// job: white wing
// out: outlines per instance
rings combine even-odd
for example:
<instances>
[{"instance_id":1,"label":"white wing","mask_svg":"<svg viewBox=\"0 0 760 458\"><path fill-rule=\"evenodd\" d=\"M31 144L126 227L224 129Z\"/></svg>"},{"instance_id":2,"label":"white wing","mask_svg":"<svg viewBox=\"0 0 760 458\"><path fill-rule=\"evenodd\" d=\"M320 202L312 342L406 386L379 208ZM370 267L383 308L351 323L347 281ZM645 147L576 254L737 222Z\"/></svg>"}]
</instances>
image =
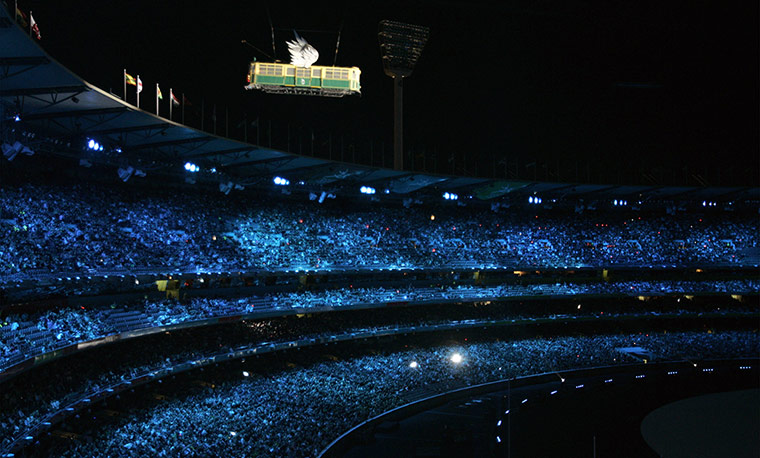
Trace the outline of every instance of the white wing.
<instances>
[{"instance_id":1,"label":"white wing","mask_svg":"<svg viewBox=\"0 0 760 458\"><path fill-rule=\"evenodd\" d=\"M296 34L296 39L291 41L286 41L291 57L291 64L300 67L309 67L317 61L319 57L319 52L304 39Z\"/></svg>"}]
</instances>

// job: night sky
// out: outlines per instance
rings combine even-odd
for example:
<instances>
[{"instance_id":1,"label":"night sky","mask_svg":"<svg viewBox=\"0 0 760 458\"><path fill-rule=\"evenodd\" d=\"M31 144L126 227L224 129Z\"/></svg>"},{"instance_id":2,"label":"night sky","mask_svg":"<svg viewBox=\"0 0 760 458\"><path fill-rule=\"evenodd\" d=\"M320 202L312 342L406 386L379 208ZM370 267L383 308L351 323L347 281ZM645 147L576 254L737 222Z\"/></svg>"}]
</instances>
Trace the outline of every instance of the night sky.
<instances>
[{"instance_id":1,"label":"night sky","mask_svg":"<svg viewBox=\"0 0 760 458\"><path fill-rule=\"evenodd\" d=\"M685 166L707 177L719 167L725 172L758 170L758 54L758 2L663 1L463 1L259 2L255 1L193 2L179 1L133 2L18 0L24 10L32 9L43 34L42 46L56 59L91 83L121 95L123 67L132 75L140 74L146 88L142 107L153 111L152 91L157 81L164 91L184 92L197 111L205 99L208 130L212 107L216 103L221 127L223 109L229 109L230 137L243 135L237 126L245 113L264 127L271 121L279 148L290 124L293 150L309 153L308 138L314 131L317 154L323 156L328 134L354 145L345 158L367 163L370 138L376 152L383 141L389 155L392 142L392 80L383 74L376 26L382 18L430 26L431 36L413 75L405 83L405 142L417 168L491 176L494 169L513 167L523 175L537 161L563 170L588 163L607 171L652 168L679 171ZM361 67L363 96L338 99L263 94L243 90L249 60L269 58L240 43L243 39L272 55L269 16L276 30L277 59L288 60L285 43L296 29L321 52L317 65L332 65L338 29L342 31L337 65ZM200 124L188 111L188 125ZM569 179L549 174L545 178Z\"/></svg>"}]
</instances>

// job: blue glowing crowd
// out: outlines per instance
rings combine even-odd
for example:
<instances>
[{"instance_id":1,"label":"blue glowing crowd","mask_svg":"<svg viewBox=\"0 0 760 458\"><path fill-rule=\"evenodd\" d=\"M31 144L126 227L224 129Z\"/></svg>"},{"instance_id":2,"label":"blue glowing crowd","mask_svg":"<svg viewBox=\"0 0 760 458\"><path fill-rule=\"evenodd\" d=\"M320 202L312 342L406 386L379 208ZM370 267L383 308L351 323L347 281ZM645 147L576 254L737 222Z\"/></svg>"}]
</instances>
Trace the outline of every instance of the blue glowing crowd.
<instances>
[{"instance_id":1,"label":"blue glowing crowd","mask_svg":"<svg viewBox=\"0 0 760 458\"><path fill-rule=\"evenodd\" d=\"M487 211L457 206L424 207L336 205L331 199L323 204L282 199L252 202L243 197L139 188L90 185L32 184L0 189L0 301L3 286L58 275L107 275L111 272L220 272L351 269L546 268L605 267L741 267L757 263L760 222L756 217L734 214L661 214L625 210L576 214L528 209ZM111 354L105 345L70 357L78 363L43 366L5 381L0 390L0 454L52 414L80 398L148 373L210 355L258 345L366 331L392 330L403 325L433 326L496 319L516 321L536 319L533 310L523 314L501 308L510 299L609 297L614 301L640 296L709 294L735 295L737 310L721 309L720 313L736 312L740 319L757 312L742 309L740 294L758 295L760 280L731 275L700 280L652 279L562 282L541 278L542 283L521 282L487 285L454 283L421 287L329 284L292 291L287 288L259 288L260 294L231 297L186 297L180 300L101 301L100 305L71 305L53 298L41 309L22 313L0 308L0 373L65 347L132 331L145 331L146 335L119 343L125 350ZM687 352L700 358L758 356L760 345L758 332L724 331L560 336L451 345L440 343L336 358L283 355L298 361L287 365L241 364L241 377L172 397L152 409L130 411L88 440L73 441L53 451L56 456L313 456L347 429L372 416L409 401L421 388L437 393L453 387L549 371L631 362L618 348L641 345L659 360L674 359ZM616 312L614 304L600 313L582 310L579 303L572 317L591 320L657 314L650 306ZM180 330L181 326L224 317L228 331L214 330L214 325ZM169 327L178 337L156 344L164 333L146 330ZM668 310L690 316L702 316L686 306ZM568 316L546 313L541 319L560 320ZM462 363L452 363L452 352L462 355Z\"/></svg>"},{"instance_id":2,"label":"blue glowing crowd","mask_svg":"<svg viewBox=\"0 0 760 458\"><path fill-rule=\"evenodd\" d=\"M104 307L77 307L63 306L40 313L10 314L0 318L0 372L24 360L74 344L141 328L145 329L203 320L217 317L251 315L261 312L319 309L337 309L371 305L382 306L395 303L440 303L448 301L463 301L472 302L531 297L553 296L570 298L582 295L641 295L710 293L753 294L760 290L760 280L732 280L728 281L627 281L612 283L572 283L483 286L464 285L445 287L413 288L345 288L275 293L262 296L235 298L195 298L185 301L145 301L135 304L111 304Z\"/></svg>"},{"instance_id":3,"label":"blue glowing crowd","mask_svg":"<svg viewBox=\"0 0 760 458\"><path fill-rule=\"evenodd\" d=\"M424 268L462 265L502 267L644 266L699 264L742 265L748 252L757 249L760 226L757 218L734 215L730 217L695 214L659 215L619 212L586 213L582 215L522 210L476 211L460 207L434 209L391 207L364 207L355 209L305 202L251 202L234 197L187 192L170 193L140 189L122 189L86 184L64 186L27 184L19 187L0 187L0 229L5 236L0 241L0 277L43 275L53 273L95 273L116 269L153 268L160 271L229 271L267 269L328 269L336 267L369 268Z\"/></svg>"},{"instance_id":4,"label":"blue glowing crowd","mask_svg":"<svg viewBox=\"0 0 760 458\"><path fill-rule=\"evenodd\" d=\"M314 456L341 433L364 420L402 404L419 395L420 390L433 394L457 387L518 376L586 367L637 362L618 349L634 346L645 348L657 360L675 360L685 354L716 358L757 355L760 342L757 333L737 331L713 332L696 332L547 337L512 341L480 342L463 345L442 345L376 353L362 356L304 361L293 355L283 357L296 362L285 369L264 368L254 363L241 365L238 378L200 387L192 392L172 397L149 409L134 409L115 422L106 425L90 440L67 441L54 452L61 457L118 456L278 456L301 457ZM452 358L456 352L462 360Z\"/></svg>"}]
</instances>

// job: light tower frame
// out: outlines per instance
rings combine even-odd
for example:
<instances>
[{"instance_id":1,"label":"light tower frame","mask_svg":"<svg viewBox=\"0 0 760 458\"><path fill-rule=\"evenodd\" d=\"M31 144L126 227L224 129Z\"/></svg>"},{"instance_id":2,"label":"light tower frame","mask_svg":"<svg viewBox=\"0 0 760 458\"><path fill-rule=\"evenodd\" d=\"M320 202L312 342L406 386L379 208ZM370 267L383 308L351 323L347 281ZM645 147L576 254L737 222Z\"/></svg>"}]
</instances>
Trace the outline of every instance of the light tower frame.
<instances>
[{"instance_id":1,"label":"light tower frame","mask_svg":"<svg viewBox=\"0 0 760 458\"><path fill-rule=\"evenodd\" d=\"M384 73L394 79L394 169L400 171L404 169L403 160L403 78L410 76L420 56L429 36L429 27L414 25L388 20L382 20L379 24L378 38L382 54Z\"/></svg>"}]
</instances>

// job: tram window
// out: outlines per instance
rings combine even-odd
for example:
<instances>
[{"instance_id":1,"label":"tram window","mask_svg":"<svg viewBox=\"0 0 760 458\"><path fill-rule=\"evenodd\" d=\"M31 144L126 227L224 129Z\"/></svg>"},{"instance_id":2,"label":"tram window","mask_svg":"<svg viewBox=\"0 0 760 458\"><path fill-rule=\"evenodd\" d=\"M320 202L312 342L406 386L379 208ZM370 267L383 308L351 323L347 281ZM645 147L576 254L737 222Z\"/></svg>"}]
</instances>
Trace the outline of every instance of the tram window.
<instances>
[{"instance_id":1,"label":"tram window","mask_svg":"<svg viewBox=\"0 0 760 458\"><path fill-rule=\"evenodd\" d=\"M295 68L293 67L288 67L286 70L286 76L294 76L295 74Z\"/></svg>"},{"instance_id":2,"label":"tram window","mask_svg":"<svg viewBox=\"0 0 760 458\"><path fill-rule=\"evenodd\" d=\"M281 76L281 69L278 67L274 65L262 65L260 68L260 74L266 76Z\"/></svg>"},{"instance_id":3,"label":"tram window","mask_svg":"<svg viewBox=\"0 0 760 458\"><path fill-rule=\"evenodd\" d=\"M319 77L321 76L321 71L318 69L312 69L312 77L320 78Z\"/></svg>"}]
</instances>

